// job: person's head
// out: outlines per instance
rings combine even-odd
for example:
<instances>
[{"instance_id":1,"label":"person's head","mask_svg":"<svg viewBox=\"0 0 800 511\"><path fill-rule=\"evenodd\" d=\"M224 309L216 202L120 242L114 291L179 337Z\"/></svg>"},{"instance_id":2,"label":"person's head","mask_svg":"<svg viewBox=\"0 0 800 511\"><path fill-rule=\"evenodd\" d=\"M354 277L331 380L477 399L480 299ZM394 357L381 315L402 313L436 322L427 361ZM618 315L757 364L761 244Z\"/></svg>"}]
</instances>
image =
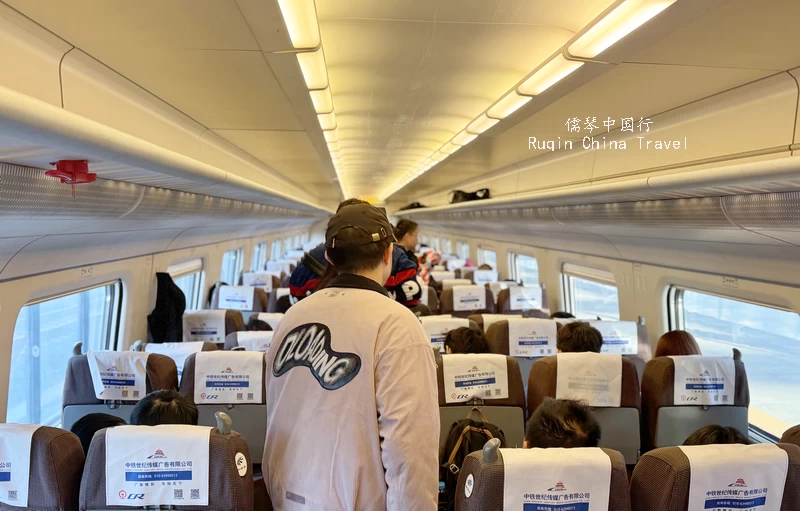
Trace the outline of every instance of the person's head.
<instances>
[{"instance_id":1,"label":"person's head","mask_svg":"<svg viewBox=\"0 0 800 511\"><path fill-rule=\"evenodd\" d=\"M575 319L575 316L570 313L558 311L551 314L550 318L553 319Z\"/></svg>"},{"instance_id":2,"label":"person's head","mask_svg":"<svg viewBox=\"0 0 800 511\"><path fill-rule=\"evenodd\" d=\"M558 352L566 353L575 352L591 352L600 353L603 342L602 334L588 323L584 322L572 322L563 325L558 329L557 340L557 348Z\"/></svg>"},{"instance_id":3,"label":"person's head","mask_svg":"<svg viewBox=\"0 0 800 511\"><path fill-rule=\"evenodd\" d=\"M598 447L601 436L601 429L590 408L578 401L559 399L546 398L544 402L537 408L527 423L523 448L558 448Z\"/></svg>"},{"instance_id":4,"label":"person's head","mask_svg":"<svg viewBox=\"0 0 800 511\"><path fill-rule=\"evenodd\" d=\"M330 219L326 231L326 250L325 257L337 272L362 275L372 279L383 285L391 274L393 250L393 229L385 214L370 204L356 204L343 207Z\"/></svg>"},{"instance_id":5,"label":"person's head","mask_svg":"<svg viewBox=\"0 0 800 511\"><path fill-rule=\"evenodd\" d=\"M421 303L411 308L411 311L418 317L424 317L433 315L431 309L426 305Z\"/></svg>"},{"instance_id":6,"label":"person's head","mask_svg":"<svg viewBox=\"0 0 800 511\"><path fill-rule=\"evenodd\" d=\"M733 427L726 427L718 425L709 425L700 428L694 432L684 441L683 445L687 446L700 445L725 444L749 444L751 443L748 437L744 435L737 429Z\"/></svg>"},{"instance_id":7,"label":"person's head","mask_svg":"<svg viewBox=\"0 0 800 511\"><path fill-rule=\"evenodd\" d=\"M413 250L416 248L418 241L418 225L416 222L406 219L401 219L394 228L394 235L398 245L402 246L406 250Z\"/></svg>"},{"instance_id":8,"label":"person's head","mask_svg":"<svg viewBox=\"0 0 800 511\"><path fill-rule=\"evenodd\" d=\"M164 424L198 425L198 409L194 402L189 398L181 395L174 390L159 390L150 393L137 403L131 413L130 420L130 425L141 425L154 426Z\"/></svg>"},{"instance_id":9,"label":"person's head","mask_svg":"<svg viewBox=\"0 0 800 511\"><path fill-rule=\"evenodd\" d=\"M659 338L654 356L656 357L669 356L701 355L702 353L694 337L688 332L681 330L674 330L664 334Z\"/></svg>"},{"instance_id":10,"label":"person's head","mask_svg":"<svg viewBox=\"0 0 800 511\"><path fill-rule=\"evenodd\" d=\"M337 213L343 208L347 206L359 204L368 204L368 202L355 198L351 198L343 201L337 206L337 210L336 211Z\"/></svg>"},{"instance_id":11,"label":"person's head","mask_svg":"<svg viewBox=\"0 0 800 511\"><path fill-rule=\"evenodd\" d=\"M70 431L79 437L84 453L87 454L92 440L95 433L100 430L105 428L114 427L127 424L123 419L108 414L100 413L93 413L84 416L73 424Z\"/></svg>"},{"instance_id":12,"label":"person's head","mask_svg":"<svg viewBox=\"0 0 800 511\"><path fill-rule=\"evenodd\" d=\"M249 321L245 328L246 331L271 331L272 327L266 321L260 320L253 316Z\"/></svg>"},{"instance_id":13,"label":"person's head","mask_svg":"<svg viewBox=\"0 0 800 511\"><path fill-rule=\"evenodd\" d=\"M478 267L478 270L493 270L493 268L491 265L487 264L483 264Z\"/></svg>"},{"instance_id":14,"label":"person's head","mask_svg":"<svg viewBox=\"0 0 800 511\"><path fill-rule=\"evenodd\" d=\"M466 327L461 327L449 331L446 335L444 341L444 345L446 354L474 354L489 353L489 347L488 342L483 332Z\"/></svg>"}]
</instances>

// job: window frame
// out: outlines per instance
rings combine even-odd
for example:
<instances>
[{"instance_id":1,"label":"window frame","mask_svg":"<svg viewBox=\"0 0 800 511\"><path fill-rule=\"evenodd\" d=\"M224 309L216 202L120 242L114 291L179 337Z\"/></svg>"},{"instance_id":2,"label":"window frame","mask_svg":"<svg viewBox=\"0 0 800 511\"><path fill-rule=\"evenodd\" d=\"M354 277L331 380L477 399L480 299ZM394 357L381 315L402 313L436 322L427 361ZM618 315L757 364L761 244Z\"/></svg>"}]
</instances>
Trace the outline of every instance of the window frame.
<instances>
[{"instance_id":1,"label":"window frame","mask_svg":"<svg viewBox=\"0 0 800 511\"><path fill-rule=\"evenodd\" d=\"M565 311L574 314L576 309L575 300L575 285L574 278L577 278L608 286L612 286L617 289L617 295L619 298L619 287L612 272L595 268L582 266L570 263L564 263L561 270L562 288L562 295Z\"/></svg>"},{"instance_id":2,"label":"window frame","mask_svg":"<svg viewBox=\"0 0 800 511\"><path fill-rule=\"evenodd\" d=\"M254 244L253 257L251 263L250 270L254 272L263 271L265 267L266 263L266 257L268 248L268 244L266 240L259 243Z\"/></svg>"},{"instance_id":3,"label":"window frame","mask_svg":"<svg viewBox=\"0 0 800 511\"><path fill-rule=\"evenodd\" d=\"M498 271L497 256L497 251L492 247L488 247L478 246L478 265L490 264L486 262L485 255L486 252L490 252L494 254L494 258L495 264L491 265L495 271Z\"/></svg>"},{"instance_id":4,"label":"window frame","mask_svg":"<svg viewBox=\"0 0 800 511\"><path fill-rule=\"evenodd\" d=\"M442 241L442 254L447 255L453 255L453 243L451 238L445 237L444 237Z\"/></svg>"},{"instance_id":5,"label":"window frame","mask_svg":"<svg viewBox=\"0 0 800 511\"><path fill-rule=\"evenodd\" d=\"M21 316L27 307L34 307L41 304L70 296L85 293L97 289L108 288L106 297L108 304L104 313L105 335L104 350L119 350L121 319L123 305L124 287L122 279L115 279L83 287L71 289L66 291L30 300L24 303L17 313L14 330ZM28 334L33 337L29 344L33 347L41 347L39 309L35 308L36 318L28 317ZM53 426L55 424L42 422L41 411L41 392L40 383L36 383L33 388L28 389L28 395L38 394L38 407L39 411L33 414L37 419L30 422L37 424ZM41 373L40 362L41 356L34 356L36 363L35 367L30 368L32 375ZM86 338L88 334L81 332L81 353L87 353ZM12 334L11 356L13 360L14 342ZM55 427L61 427L60 413ZM8 421L8 408L4 420ZM86 306L82 302L80 306L82 310ZM12 390L9 383L8 391Z\"/></svg>"},{"instance_id":6,"label":"window frame","mask_svg":"<svg viewBox=\"0 0 800 511\"><path fill-rule=\"evenodd\" d=\"M471 248L469 242L457 240L456 243L456 249L459 259L466 260L464 261L471 259L471 252L470 254Z\"/></svg>"},{"instance_id":7,"label":"window frame","mask_svg":"<svg viewBox=\"0 0 800 511\"><path fill-rule=\"evenodd\" d=\"M521 280L521 273L519 269L520 259L522 257L526 257L534 260L536 264L537 281L535 284L525 283L525 285L530 285L541 286L541 274L539 270L538 259L534 256L528 254L509 252L509 270L512 276L512 279L518 282Z\"/></svg>"},{"instance_id":8,"label":"window frame","mask_svg":"<svg viewBox=\"0 0 800 511\"><path fill-rule=\"evenodd\" d=\"M204 259L199 258L168 266L166 270L174 281L189 276L195 276L192 291L192 296L185 296L187 309L191 310L195 310L199 309L203 296L203 291L205 279Z\"/></svg>"},{"instance_id":9,"label":"window frame","mask_svg":"<svg viewBox=\"0 0 800 511\"><path fill-rule=\"evenodd\" d=\"M238 278L241 274L243 270L244 246L223 252L223 255L220 273L220 281L225 282L230 286L234 286L238 285ZM227 282L226 275L227 268L225 266L225 257L230 254L233 254L233 278L231 282Z\"/></svg>"},{"instance_id":10,"label":"window frame","mask_svg":"<svg viewBox=\"0 0 800 511\"><path fill-rule=\"evenodd\" d=\"M676 330L685 330L684 292L689 291L704 295L781 311L791 313L798 313L792 309L785 307L723 294L694 287L677 284L670 284L667 293L667 320L669 331ZM749 435L751 439L761 443L777 443L781 438L754 424L748 420ZM748 414L750 420L752 415ZM776 419L783 421L775 416Z\"/></svg>"}]
</instances>

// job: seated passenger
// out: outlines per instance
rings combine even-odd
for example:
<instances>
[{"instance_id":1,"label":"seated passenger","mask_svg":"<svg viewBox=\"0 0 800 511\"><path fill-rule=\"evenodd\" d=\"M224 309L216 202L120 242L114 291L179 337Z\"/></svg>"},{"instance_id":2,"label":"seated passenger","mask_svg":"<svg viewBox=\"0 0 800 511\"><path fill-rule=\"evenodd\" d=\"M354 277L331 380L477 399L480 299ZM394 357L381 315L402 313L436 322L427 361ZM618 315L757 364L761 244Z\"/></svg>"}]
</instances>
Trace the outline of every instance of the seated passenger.
<instances>
[{"instance_id":1,"label":"seated passenger","mask_svg":"<svg viewBox=\"0 0 800 511\"><path fill-rule=\"evenodd\" d=\"M575 316L570 313L558 311L551 314L550 319L575 319Z\"/></svg>"},{"instance_id":2,"label":"seated passenger","mask_svg":"<svg viewBox=\"0 0 800 511\"><path fill-rule=\"evenodd\" d=\"M750 440L737 429L733 427L727 427L716 425L709 425L700 428L693 433L684 441L683 445L687 446L696 445L729 444L751 444Z\"/></svg>"},{"instance_id":3,"label":"seated passenger","mask_svg":"<svg viewBox=\"0 0 800 511\"><path fill-rule=\"evenodd\" d=\"M245 328L245 331L272 331L272 327L266 322L253 317L249 321Z\"/></svg>"},{"instance_id":4,"label":"seated passenger","mask_svg":"<svg viewBox=\"0 0 800 511\"><path fill-rule=\"evenodd\" d=\"M336 277L336 273L330 266L325 257L326 248L324 242L305 254L290 277L289 285L292 301L295 303L316 291L325 288ZM392 298L409 308L418 304L423 290L416 279L418 271L417 264L409 259L402 247L395 245L393 249L393 257L391 273L384 285ZM349 199L339 204L337 212L347 205L368 204L358 199Z\"/></svg>"},{"instance_id":5,"label":"seated passenger","mask_svg":"<svg viewBox=\"0 0 800 511\"><path fill-rule=\"evenodd\" d=\"M461 327L449 331L446 335L444 342L446 354L481 354L490 352L488 342L483 332L479 330L473 330L468 327Z\"/></svg>"},{"instance_id":6,"label":"seated passenger","mask_svg":"<svg viewBox=\"0 0 800 511\"><path fill-rule=\"evenodd\" d=\"M560 353L581 352L591 352L600 353L603 342L602 334L588 323L584 322L575 322L565 324L558 329L557 340L557 350Z\"/></svg>"},{"instance_id":7,"label":"seated passenger","mask_svg":"<svg viewBox=\"0 0 800 511\"><path fill-rule=\"evenodd\" d=\"M662 335L658 341L654 357L673 356L703 355L694 337L688 332L681 330L673 330Z\"/></svg>"},{"instance_id":8,"label":"seated passenger","mask_svg":"<svg viewBox=\"0 0 800 511\"><path fill-rule=\"evenodd\" d=\"M84 416L73 424L70 431L79 437L84 453L87 454L92 440L95 433L101 429L125 425L127 423L122 419L112 415L101 413L92 413Z\"/></svg>"},{"instance_id":9,"label":"seated passenger","mask_svg":"<svg viewBox=\"0 0 800 511\"><path fill-rule=\"evenodd\" d=\"M590 408L578 401L561 399L546 398L544 402L537 408L527 423L523 448L564 448L597 447L601 437L601 429Z\"/></svg>"},{"instance_id":10,"label":"seated passenger","mask_svg":"<svg viewBox=\"0 0 800 511\"><path fill-rule=\"evenodd\" d=\"M130 420L130 425L142 425L153 426L167 424L198 425L198 409L194 402L187 397L180 395L176 390L159 390L150 393L138 402L131 413Z\"/></svg>"}]
</instances>

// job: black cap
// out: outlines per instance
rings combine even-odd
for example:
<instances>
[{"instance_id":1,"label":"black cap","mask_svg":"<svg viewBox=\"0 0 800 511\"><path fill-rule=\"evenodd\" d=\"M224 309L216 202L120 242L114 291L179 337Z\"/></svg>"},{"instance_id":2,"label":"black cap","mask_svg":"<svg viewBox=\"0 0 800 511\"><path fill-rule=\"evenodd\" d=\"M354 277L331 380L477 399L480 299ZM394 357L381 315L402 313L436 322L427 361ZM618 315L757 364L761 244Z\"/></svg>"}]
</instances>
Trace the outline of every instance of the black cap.
<instances>
[{"instance_id":1,"label":"black cap","mask_svg":"<svg viewBox=\"0 0 800 511\"><path fill-rule=\"evenodd\" d=\"M326 248L341 248L365 245L387 239L394 241L393 228L385 213L370 204L353 204L340 209L329 221L326 232Z\"/></svg>"}]
</instances>

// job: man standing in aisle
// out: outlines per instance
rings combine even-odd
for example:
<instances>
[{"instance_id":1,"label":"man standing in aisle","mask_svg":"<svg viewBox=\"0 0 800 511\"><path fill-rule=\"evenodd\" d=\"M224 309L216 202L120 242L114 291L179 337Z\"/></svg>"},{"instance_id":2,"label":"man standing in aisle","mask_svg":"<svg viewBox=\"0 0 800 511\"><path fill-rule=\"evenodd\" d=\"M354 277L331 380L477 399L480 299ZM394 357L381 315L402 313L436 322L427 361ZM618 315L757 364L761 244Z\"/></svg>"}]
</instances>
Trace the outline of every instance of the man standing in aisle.
<instances>
[{"instance_id":1,"label":"man standing in aisle","mask_svg":"<svg viewBox=\"0 0 800 511\"><path fill-rule=\"evenodd\" d=\"M424 329L411 311L388 297L383 285L392 270L393 239L392 226L382 212L367 203L343 207L329 222L326 232L326 259L339 273L330 285L289 308L276 332L267 359L267 433L262 467L272 502L276 510L406 510L433 511L437 508L439 419L435 361Z\"/></svg>"}]
</instances>

